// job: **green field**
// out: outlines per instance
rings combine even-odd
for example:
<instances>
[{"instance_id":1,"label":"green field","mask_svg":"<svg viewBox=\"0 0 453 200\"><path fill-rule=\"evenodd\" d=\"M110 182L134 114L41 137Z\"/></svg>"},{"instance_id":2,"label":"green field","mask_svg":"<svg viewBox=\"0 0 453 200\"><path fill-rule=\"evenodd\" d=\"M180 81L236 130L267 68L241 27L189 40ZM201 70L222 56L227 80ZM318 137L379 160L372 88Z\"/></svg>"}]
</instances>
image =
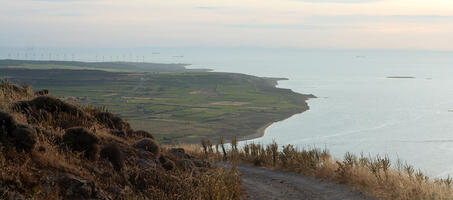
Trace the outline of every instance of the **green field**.
<instances>
[{"instance_id":1,"label":"green field","mask_svg":"<svg viewBox=\"0 0 453 200\"><path fill-rule=\"evenodd\" d=\"M26 63L22 65L0 67L0 76L6 77L13 82L32 85L35 90L43 88L49 89L52 95L56 96L85 105L104 106L110 111L117 114L126 119L137 129L150 130L163 143L182 142L198 143L200 139L205 137L216 140L222 135L227 139L255 134L260 128L270 123L284 119L294 114L302 112L309 109L305 101L312 96L295 93L287 89L276 88L276 79L262 78L247 75L231 73L201 72L187 72L183 70L179 72L157 72L131 71L126 68L121 72L113 71L106 67L101 67L107 70L99 70L99 66L94 69L86 69L86 66L72 66L68 63L58 63L66 67L49 69L47 65Z\"/></svg>"}]
</instances>

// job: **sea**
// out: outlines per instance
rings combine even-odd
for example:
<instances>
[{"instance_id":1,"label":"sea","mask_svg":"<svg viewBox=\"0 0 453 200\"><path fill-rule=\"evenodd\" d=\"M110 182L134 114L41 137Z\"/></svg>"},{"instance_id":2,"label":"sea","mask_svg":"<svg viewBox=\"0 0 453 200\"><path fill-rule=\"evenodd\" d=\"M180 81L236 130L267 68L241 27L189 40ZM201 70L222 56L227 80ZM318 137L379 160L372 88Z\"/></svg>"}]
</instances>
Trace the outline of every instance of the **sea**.
<instances>
[{"instance_id":1,"label":"sea","mask_svg":"<svg viewBox=\"0 0 453 200\"><path fill-rule=\"evenodd\" d=\"M219 72L234 72L266 77L274 77L289 78L285 81L280 81L278 87L291 89L297 93L312 94L318 97L308 101L310 110L276 123L267 128L263 137L243 142L268 144L274 141L281 145L292 144L300 148L327 148L333 156L340 158L347 152L369 156L377 155L390 157L394 161L399 160L409 163L432 177L446 177L453 174L453 52L439 51L381 50L306 49L286 48L231 47L227 48L193 47L148 47L124 49L104 49L6 48L0 49L0 58L23 59L37 59L97 61L120 61L174 63L190 63L189 68L209 68Z\"/></svg>"}]
</instances>

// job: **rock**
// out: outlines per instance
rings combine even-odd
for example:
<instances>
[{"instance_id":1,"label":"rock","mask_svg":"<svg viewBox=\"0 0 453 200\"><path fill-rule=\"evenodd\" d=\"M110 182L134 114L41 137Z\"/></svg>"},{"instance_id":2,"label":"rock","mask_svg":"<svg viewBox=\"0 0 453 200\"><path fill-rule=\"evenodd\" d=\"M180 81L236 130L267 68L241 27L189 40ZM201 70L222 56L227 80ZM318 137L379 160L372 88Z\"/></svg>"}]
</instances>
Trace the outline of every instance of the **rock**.
<instances>
[{"instance_id":1,"label":"rock","mask_svg":"<svg viewBox=\"0 0 453 200\"><path fill-rule=\"evenodd\" d=\"M64 199L89 199L94 197L95 195L94 183L88 181L70 174L64 174L59 180L58 185L59 183L60 192Z\"/></svg>"},{"instance_id":2,"label":"rock","mask_svg":"<svg viewBox=\"0 0 453 200\"><path fill-rule=\"evenodd\" d=\"M74 151L83 152L84 152L85 157L91 160L96 160L98 152L98 146L99 140L95 135L84 128L78 127L76 128L71 128L66 130L66 132L63 137L63 142Z\"/></svg>"},{"instance_id":3,"label":"rock","mask_svg":"<svg viewBox=\"0 0 453 200\"><path fill-rule=\"evenodd\" d=\"M31 152L34 148L37 141L37 137L36 132L35 130L25 126L20 126L13 131L11 135L14 138L16 150L20 152L24 151L27 152Z\"/></svg>"},{"instance_id":4,"label":"rock","mask_svg":"<svg viewBox=\"0 0 453 200\"><path fill-rule=\"evenodd\" d=\"M158 156L160 153L160 148L159 144L155 141L151 139L143 139L141 140L140 140L133 145L135 148L143 150L150 152L154 154L154 157L158 157Z\"/></svg>"}]
</instances>

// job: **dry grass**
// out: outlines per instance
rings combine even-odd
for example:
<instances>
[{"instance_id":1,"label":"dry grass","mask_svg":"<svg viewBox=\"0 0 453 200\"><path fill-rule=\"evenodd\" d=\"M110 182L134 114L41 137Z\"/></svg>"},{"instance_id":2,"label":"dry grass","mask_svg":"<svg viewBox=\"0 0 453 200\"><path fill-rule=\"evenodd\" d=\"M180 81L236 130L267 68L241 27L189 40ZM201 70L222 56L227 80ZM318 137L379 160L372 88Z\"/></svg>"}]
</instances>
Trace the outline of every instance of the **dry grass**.
<instances>
[{"instance_id":1,"label":"dry grass","mask_svg":"<svg viewBox=\"0 0 453 200\"><path fill-rule=\"evenodd\" d=\"M432 179L410 165L399 161L395 163L391 163L390 159L386 156L367 157L363 155L358 156L350 153L346 153L343 159L332 158L327 149L299 149L292 145L288 145L279 147L275 142L267 145L255 144L247 144L238 150L237 141L233 140L231 147L225 154L218 148L212 154L207 146L204 152L217 159L227 159L231 161L248 163L259 166L280 170L292 171L306 175L328 180L343 184L372 196L382 199L410 200L417 199L453 199L453 179L449 177L442 179ZM222 140L216 146L222 146ZM205 141L205 145L210 143Z\"/></svg>"},{"instance_id":2,"label":"dry grass","mask_svg":"<svg viewBox=\"0 0 453 200\"><path fill-rule=\"evenodd\" d=\"M199 166L189 170L179 166L167 172L161 165L158 158L150 157L132 146L142 137L120 137L110 134L111 128L96 119L92 113L107 112L104 108L83 107L75 104L69 104L82 111L83 117L79 114L72 114L59 109L55 112L48 112L43 116L30 110L24 113L12 108L18 101L32 101L36 96L28 86L18 86L5 82L0 82L0 109L12 115L17 122L38 130L36 148L29 153L18 152L6 144L0 143L0 199L6 198L13 193L20 194L24 197L36 199L67 199L64 192L68 187L58 181L68 174L88 182L93 190L92 198L101 199L180 199L197 200L201 199L214 200L220 199L231 200L239 199L241 192L238 172L234 170L223 170L212 164ZM83 126L99 138L99 145L103 146L116 143L124 155L124 166L120 169L115 169L107 159L89 160L83 156L83 152L72 152L61 142L66 129L75 126ZM195 146L183 146L189 152L193 152L189 162L210 163L208 159L201 154L201 150L197 151ZM161 154L175 163L179 160L168 152L172 147L166 146L161 148ZM142 167L143 160L150 162L149 166ZM124 126L128 126L127 122L120 121Z\"/></svg>"}]
</instances>

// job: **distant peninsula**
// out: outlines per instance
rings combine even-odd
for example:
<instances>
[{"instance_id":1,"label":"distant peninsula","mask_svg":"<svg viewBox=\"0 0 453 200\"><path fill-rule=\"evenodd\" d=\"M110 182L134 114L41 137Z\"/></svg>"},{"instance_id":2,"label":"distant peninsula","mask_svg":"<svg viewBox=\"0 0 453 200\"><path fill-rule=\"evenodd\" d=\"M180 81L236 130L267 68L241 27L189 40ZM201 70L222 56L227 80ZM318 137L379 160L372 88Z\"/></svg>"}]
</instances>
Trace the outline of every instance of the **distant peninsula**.
<instances>
[{"instance_id":1,"label":"distant peninsula","mask_svg":"<svg viewBox=\"0 0 453 200\"><path fill-rule=\"evenodd\" d=\"M51 61L31 60L14 60L9 59L5 60L0 60L0 68L18 68L41 69L81 69L94 70L117 71L142 72L202 72L213 71L210 69L191 69L185 68L191 64L177 63L168 64L158 63L136 62L92 62L70 61L57 61L49 60Z\"/></svg>"},{"instance_id":2,"label":"distant peninsula","mask_svg":"<svg viewBox=\"0 0 453 200\"><path fill-rule=\"evenodd\" d=\"M83 105L101 106L127 120L136 129L143 129L151 132L161 143L198 143L204 137L216 142L221 136L228 140L237 137L241 140L263 136L266 127L274 122L283 120L295 114L303 112L309 109L306 101L316 96L296 93L289 89L277 88L278 81L287 79L283 78L267 78L235 73L209 72L205 69L201 70L186 69L187 64L126 63L96 63L53 61L26 61L0 60L0 75L17 84L27 84L38 90L43 89L49 89L54 96Z\"/></svg>"}]
</instances>

